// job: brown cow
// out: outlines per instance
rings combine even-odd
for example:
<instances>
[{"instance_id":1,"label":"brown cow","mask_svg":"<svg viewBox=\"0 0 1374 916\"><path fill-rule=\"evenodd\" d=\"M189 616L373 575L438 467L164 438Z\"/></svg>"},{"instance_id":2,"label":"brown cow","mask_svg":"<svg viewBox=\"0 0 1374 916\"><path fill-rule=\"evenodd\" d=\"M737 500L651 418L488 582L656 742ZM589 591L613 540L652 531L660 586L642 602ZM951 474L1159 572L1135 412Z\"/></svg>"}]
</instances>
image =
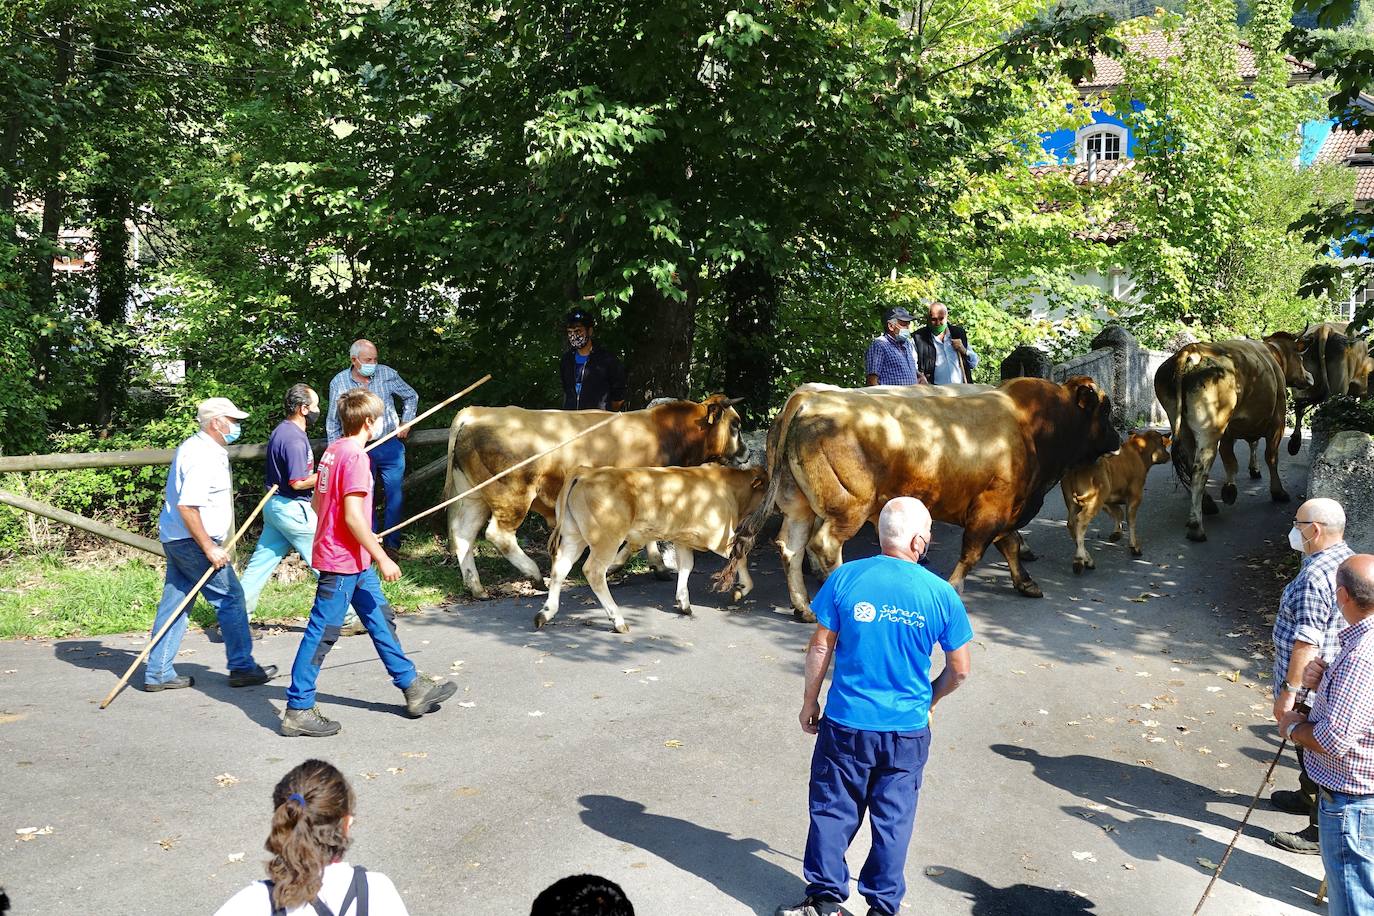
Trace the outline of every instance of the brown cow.
<instances>
[{"instance_id":1,"label":"brown cow","mask_svg":"<svg viewBox=\"0 0 1374 916\"><path fill-rule=\"evenodd\" d=\"M1277 472L1278 446L1285 427L1287 387L1306 388L1313 382L1296 351L1294 335L1281 332L1258 340L1244 339L1188 344L1159 366L1154 381L1156 395L1170 420L1173 439L1172 456L1177 475L1190 489L1191 499L1186 535L1193 541L1207 540L1201 516L1219 511L1204 489L1211 467L1220 450L1227 477L1220 494L1227 504L1234 503L1237 495L1235 441L1264 439L1272 499L1278 503L1290 500Z\"/></svg>"},{"instance_id":2,"label":"brown cow","mask_svg":"<svg viewBox=\"0 0 1374 916\"><path fill-rule=\"evenodd\" d=\"M1075 574L1096 566L1085 545L1085 536L1089 525L1100 509L1105 508L1115 521L1115 529L1108 539L1114 543L1122 536L1123 514L1129 531L1129 544L1132 555L1138 558L1142 553L1137 535L1136 520L1146 478L1152 466L1169 462L1169 437L1153 430L1132 434L1117 452L1102 456L1093 464L1071 469L1062 477L1061 486L1067 512L1067 528L1076 545L1073 567Z\"/></svg>"},{"instance_id":3,"label":"brown cow","mask_svg":"<svg viewBox=\"0 0 1374 916\"><path fill-rule=\"evenodd\" d=\"M1025 595L1040 596L1040 589L1021 567L1017 530L1038 513L1046 493L1069 466L1090 462L1121 443L1111 424L1109 398L1087 377L1075 377L1061 385L1041 379L1013 379L994 391L951 398L870 397L860 392L794 392L770 429L768 451L769 488L759 508L743 522L731 551L731 560L716 582L724 586L745 558L774 504L785 516L779 542L794 611L801 619L813 620L801 571L801 556L810 538L824 577L839 564L842 546L894 496L920 497L936 519L964 526L962 553L950 581L958 588L991 542L1006 556L1015 588Z\"/></svg>"},{"instance_id":4,"label":"brown cow","mask_svg":"<svg viewBox=\"0 0 1374 916\"><path fill-rule=\"evenodd\" d=\"M1312 386L1294 396L1295 427L1288 444L1289 455L1297 455L1302 443L1302 423L1305 412L1330 397L1351 394L1363 397L1367 390L1369 371L1368 347L1364 341L1351 339L1345 333L1348 327L1347 322L1324 322L1306 327L1297 339L1297 347L1305 368L1312 377Z\"/></svg>"},{"instance_id":5,"label":"brown cow","mask_svg":"<svg viewBox=\"0 0 1374 916\"><path fill-rule=\"evenodd\" d=\"M575 467L695 465L733 458L744 451L739 416L732 406L740 401L715 394L703 402L675 401L621 414L603 429L569 443L449 507L448 520L451 553L459 560L465 584L475 598L487 597L475 566L473 546L485 522L487 538L538 588L545 583L537 565L520 549L515 532L532 508L552 526L555 522L555 505L567 472ZM531 410L517 407L469 407L459 412L450 429L446 499L550 447L555 446L610 416L606 411Z\"/></svg>"},{"instance_id":6,"label":"brown cow","mask_svg":"<svg viewBox=\"0 0 1374 916\"><path fill-rule=\"evenodd\" d=\"M557 504L557 521L549 541L549 553L554 557L547 601L535 619L535 627L543 627L558 613L560 588L576 560L587 547L591 548L582 570L618 633L627 633L629 629L610 593L605 577L623 549L659 540L672 542L676 549L678 567L676 601L680 614L692 614L687 585L696 550L708 550L726 557L739 520L759 505L766 480L761 470L708 465L696 467L632 468L577 468L568 475ZM737 602L754 587L745 564L741 566L733 598Z\"/></svg>"}]
</instances>

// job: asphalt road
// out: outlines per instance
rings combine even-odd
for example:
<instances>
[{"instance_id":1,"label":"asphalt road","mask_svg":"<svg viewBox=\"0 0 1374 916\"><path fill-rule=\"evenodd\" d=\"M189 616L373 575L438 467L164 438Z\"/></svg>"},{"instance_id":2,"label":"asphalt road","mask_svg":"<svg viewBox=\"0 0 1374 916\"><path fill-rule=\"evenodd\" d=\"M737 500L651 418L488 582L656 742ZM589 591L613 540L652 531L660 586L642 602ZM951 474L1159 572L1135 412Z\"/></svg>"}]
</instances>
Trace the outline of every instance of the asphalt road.
<instances>
[{"instance_id":1,"label":"asphalt road","mask_svg":"<svg viewBox=\"0 0 1374 916\"><path fill-rule=\"evenodd\" d=\"M354 781L359 807L350 859L391 876L415 914L524 914L539 890L563 875L592 870L622 883L640 913L760 914L801 896L809 738L796 725L807 628L787 613L782 575L771 547L753 555L758 590L744 610L724 610L705 577L720 564L700 558L693 580L694 618L671 613L673 585L642 574L615 589L633 631L616 636L584 587L568 592L553 627L531 630L540 597L518 596L427 611L400 621L401 640L421 669L455 677L460 693L434 716L409 721L365 636L343 640L327 660L319 701L344 727L332 740L286 739L275 734L286 684L229 690L221 648L199 633L188 634L177 667L199 681L194 689L156 694L128 690L105 712L96 706L140 646L143 636L0 643L0 878L20 915L81 912L176 914L211 911L261 873L273 784L309 755L332 760ZM1265 482L1243 479L1240 501L1208 521L1209 542L1185 542L1186 497L1164 467L1153 470L1141 519L1144 559L1094 538L1098 570L1075 578L1057 491L1027 534L1042 558L1030 568L1048 596L1040 601L1016 595L994 550L970 580L966 597L975 629L972 678L939 711L907 869L907 910L930 914L1190 914L1278 744L1269 715L1268 616L1292 556L1284 543L1294 504L1271 505ZM1313 913L1321 862L1264 846L1267 831L1302 826L1262 801L1204 912L1211 914ZM289 667L299 635L290 629L257 642L259 661ZM946 573L955 561L958 531L938 527L932 567ZM1304 492L1305 460L1280 461L1295 500ZM1275 775L1280 788L1297 784L1290 755ZM850 559L874 551L867 531L847 551ZM856 874L868 845L864 830L849 857Z\"/></svg>"}]
</instances>

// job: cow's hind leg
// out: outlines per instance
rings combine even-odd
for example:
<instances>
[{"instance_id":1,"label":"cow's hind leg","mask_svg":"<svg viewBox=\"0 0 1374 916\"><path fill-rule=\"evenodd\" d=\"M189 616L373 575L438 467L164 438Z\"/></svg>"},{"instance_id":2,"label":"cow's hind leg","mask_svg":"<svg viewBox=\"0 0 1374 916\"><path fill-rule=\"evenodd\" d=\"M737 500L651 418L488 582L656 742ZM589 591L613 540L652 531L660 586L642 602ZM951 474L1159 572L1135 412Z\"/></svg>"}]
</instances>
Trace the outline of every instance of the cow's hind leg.
<instances>
[{"instance_id":1,"label":"cow's hind leg","mask_svg":"<svg viewBox=\"0 0 1374 916\"><path fill-rule=\"evenodd\" d=\"M1043 592L1036 582L1027 574L1022 566L1019 553L1019 535L1013 530L994 539L993 543L1006 559L1015 589L1021 594L1030 597L1043 597ZM1091 569L1091 557L1089 563Z\"/></svg>"},{"instance_id":2,"label":"cow's hind leg","mask_svg":"<svg viewBox=\"0 0 1374 916\"><path fill-rule=\"evenodd\" d=\"M1205 487L1211 467L1216 457L1217 443L1199 443L1194 452L1190 488L1190 509L1186 533L1188 539L1199 542L1206 541L1206 534L1202 521Z\"/></svg>"},{"instance_id":3,"label":"cow's hind leg","mask_svg":"<svg viewBox=\"0 0 1374 916\"><path fill-rule=\"evenodd\" d=\"M1260 440L1256 439L1248 440L1249 452L1249 458L1248 471L1250 479L1260 479L1262 475L1259 466L1259 458Z\"/></svg>"},{"instance_id":4,"label":"cow's hind leg","mask_svg":"<svg viewBox=\"0 0 1374 916\"><path fill-rule=\"evenodd\" d=\"M1274 502L1285 503L1290 501L1290 496L1284 488L1280 478L1278 466L1278 452L1282 437L1282 424L1278 423L1274 432L1265 438L1265 458L1269 474L1271 498Z\"/></svg>"},{"instance_id":5,"label":"cow's hind leg","mask_svg":"<svg viewBox=\"0 0 1374 916\"><path fill-rule=\"evenodd\" d=\"M489 513L486 503L479 499L470 498L461 500L448 511L448 523L451 555L458 561L465 586L472 598L485 599L489 596L481 581L475 562L475 544L483 524L487 521Z\"/></svg>"},{"instance_id":6,"label":"cow's hind leg","mask_svg":"<svg viewBox=\"0 0 1374 916\"><path fill-rule=\"evenodd\" d=\"M1081 574L1083 570L1096 567L1086 547L1085 540L1087 530L1097 511L1096 501L1091 500L1080 506L1075 500L1068 500L1069 510L1068 526L1075 545L1075 552L1072 565L1075 574Z\"/></svg>"},{"instance_id":7,"label":"cow's hind leg","mask_svg":"<svg viewBox=\"0 0 1374 916\"><path fill-rule=\"evenodd\" d=\"M1142 550L1139 542L1137 528L1137 514L1142 500L1137 495L1127 506L1126 510L1129 533L1129 546L1132 556L1137 557L1142 556Z\"/></svg>"},{"instance_id":8,"label":"cow's hind leg","mask_svg":"<svg viewBox=\"0 0 1374 916\"><path fill-rule=\"evenodd\" d=\"M614 555L614 551L603 551L594 547L583 565L583 572L589 584L599 600L611 621L617 633L629 633L629 628L621 615L620 610L611 595L606 579L606 575L609 564Z\"/></svg>"},{"instance_id":9,"label":"cow's hind leg","mask_svg":"<svg viewBox=\"0 0 1374 916\"><path fill-rule=\"evenodd\" d=\"M1220 494L1223 502L1228 505L1233 505L1236 500L1238 491L1235 482L1238 466L1238 462L1235 452L1235 439L1227 437L1220 442L1220 453L1225 473L1225 481Z\"/></svg>"},{"instance_id":10,"label":"cow's hind leg","mask_svg":"<svg viewBox=\"0 0 1374 916\"><path fill-rule=\"evenodd\" d=\"M1104 508L1113 520L1114 524L1113 530L1108 536L1107 540L1112 543L1118 542L1121 538L1123 534L1123 516L1122 507L1119 503L1112 505L1106 505Z\"/></svg>"},{"instance_id":11,"label":"cow's hind leg","mask_svg":"<svg viewBox=\"0 0 1374 916\"><path fill-rule=\"evenodd\" d=\"M1289 440L1288 451L1291 456L1296 456L1300 451L1302 444L1302 426L1303 418L1308 402L1301 399L1294 400L1295 423L1293 432ZM1259 477L1257 472L1251 476Z\"/></svg>"},{"instance_id":12,"label":"cow's hind leg","mask_svg":"<svg viewBox=\"0 0 1374 916\"><path fill-rule=\"evenodd\" d=\"M815 618L810 609L807 591L802 572L802 563L811 535L812 519L784 516L784 522L777 541L781 560L785 571L790 600L797 618L809 622L814 622Z\"/></svg>"},{"instance_id":13,"label":"cow's hind leg","mask_svg":"<svg viewBox=\"0 0 1374 916\"><path fill-rule=\"evenodd\" d=\"M731 600L732 604L736 604L743 600L753 589L754 585L752 578L748 570L747 561L740 564L738 568L735 586L732 593Z\"/></svg>"},{"instance_id":14,"label":"cow's hind leg","mask_svg":"<svg viewBox=\"0 0 1374 916\"><path fill-rule=\"evenodd\" d=\"M534 622L536 628L541 628L551 621L558 612L561 589L572 567L587 545L574 521L565 524L560 536L559 545L552 563L549 585L548 596L541 611L536 615Z\"/></svg>"},{"instance_id":15,"label":"cow's hind leg","mask_svg":"<svg viewBox=\"0 0 1374 916\"><path fill-rule=\"evenodd\" d=\"M644 546L646 559L650 566L656 579L663 581L669 581L673 579L673 572L666 563L662 554L659 542L655 540L650 540Z\"/></svg>"},{"instance_id":16,"label":"cow's hind leg","mask_svg":"<svg viewBox=\"0 0 1374 916\"><path fill-rule=\"evenodd\" d=\"M678 612L687 616L691 616L693 611L688 592L688 580L694 564L694 555L692 549L683 544L675 544L678 568L677 575L676 604Z\"/></svg>"},{"instance_id":17,"label":"cow's hind leg","mask_svg":"<svg viewBox=\"0 0 1374 916\"><path fill-rule=\"evenodd\" d=\"M496 546L509 562L537 588L543 588L545 583L537 564L523 551L518 542L516 532L521 519L503 519L494 514L487 526L486 533L489 540Z\"/></svg>"}]
</instances>

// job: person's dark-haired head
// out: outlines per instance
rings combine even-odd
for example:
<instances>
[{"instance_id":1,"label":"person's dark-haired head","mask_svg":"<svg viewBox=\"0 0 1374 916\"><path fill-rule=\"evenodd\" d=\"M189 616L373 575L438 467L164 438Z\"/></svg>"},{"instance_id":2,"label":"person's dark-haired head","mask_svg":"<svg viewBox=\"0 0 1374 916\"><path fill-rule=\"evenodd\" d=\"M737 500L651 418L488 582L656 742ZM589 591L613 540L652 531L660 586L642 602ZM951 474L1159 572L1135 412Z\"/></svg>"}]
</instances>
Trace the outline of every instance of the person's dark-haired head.
<instances>
[{"instance_id":1,"label":"person's dark-haired head","mask_svg":"<svg viewBox=\"0 0 1374 916\"><path fill-rule=\"evenodd\" d=\"M284 400L284 414L288 419L296 416L301 410L311 404L313 391L310 386L304 383L293 384L287 391Z\"/></svg>"},{"instance_id":2,"label":"person's dark-haired head","mask_svg":"<svg viewBox=\"0 0 1374 916\"><path fill-rule=\"evenodd\" d=\"M634 909L619 886L613 882L599 876L583 874L563 878L544 890L534 901L530 916L634 916Z\"/></svg>"},{"instance_id":3,"label":"person's dark-haired head","mask_svg":"<svg viewBox=\"0 0 1374 916\"><path fill-rule=\"evenodd\" d=\"M349 831L355 804L353 792L345 777L330 763L311 758L288 773L274 788L272 827L264 848L274 856L267 866L268 877L273 881L273 902L276 907L288 910L304 905L316 897L321 888L325 866L342 859L349 845Z\"/></svg>"}]
</instances>

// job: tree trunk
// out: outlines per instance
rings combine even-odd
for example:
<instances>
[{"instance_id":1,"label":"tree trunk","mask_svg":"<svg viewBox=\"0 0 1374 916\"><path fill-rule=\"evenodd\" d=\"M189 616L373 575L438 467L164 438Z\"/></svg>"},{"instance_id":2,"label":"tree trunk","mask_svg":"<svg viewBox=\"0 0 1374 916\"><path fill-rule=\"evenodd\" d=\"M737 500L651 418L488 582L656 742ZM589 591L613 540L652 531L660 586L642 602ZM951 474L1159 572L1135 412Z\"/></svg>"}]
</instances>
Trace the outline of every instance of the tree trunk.
<instances>
[{"instance_id":1,"label":"tree trunk","mask_svg":"<svg viewBox=\"0 0 1374 916\"><path fill-rule=\"evenodd\" d=\"M639 409L656 397L686 398L690 396L690 371L698 291L694 283L688 283L686 301L680 303L669 299L651 284L637 285L622 314L622 328L629 342L625 359L627 374L627 409Z\"/></svg>"},{"instance_id":2,"label":"tree trunk","mask_svg":"<svg viewBox=\"0 0 1374 916\"><path fill-rule=\"evenodd\" d=\"M30 285L30 306L36 313L50 312L54 304L53 257L58 249L65 197L61 179L66 149L64 120L61 113L72 69L72 24L65 20L59 27L58 36L54 41L55 62L52 86L53 118L47 137L47 157L41 226ZM48 380L48 354L46 345L40 344L40 352L36 354L37 380L41 384Z\"/></svg>"},{"instance_id":3,"label":"tree trunk","mask_svg":"<svg viewBox=\"0 0 1374 916\"><path fill-rule=\"evenodd\" d=\"M122 340L127 324L127 310L132 294L133 271L129 262L131 236L127 221L133 216L130 192L119 184L119 179L113 170L107 177L107 182L93 189L92 198L96 247L96 317L113 339L99 373L94 422L102 428L102 438L108 435L116 409L121 405L127 390L127 350Z\"/></svg>"},{"instance_id":4,"label":"tree trunk","mask_svg":"<svg viewBox=\"0 0 1374 916\"><path fill-rule=\"evenodd\" d=\"M18 241L16 217L16 208L17 200L15 182L17 177L11 172L17 159L21 132L21 124L18 100L10 100L14 106L6 117L3 135L0 135L0 163L7 163L4 173L0 173L0 218L7 220L4 241L11 245Z\"/></svg>"},{"instance_id":5,"label":"tree trunk","mask_svg":"<svg viewBox=\"0 0 1374 916\"><path fill-rule=\"evenodd\" d=\"M767 267L756 261L745 261L732 269L722 283L727 309L723 346L725 385L725 394L747 397L737 408L747 423L760 420L766 415L777 368L775 344L780 281Z\"/></svg>"}]
</instances>

